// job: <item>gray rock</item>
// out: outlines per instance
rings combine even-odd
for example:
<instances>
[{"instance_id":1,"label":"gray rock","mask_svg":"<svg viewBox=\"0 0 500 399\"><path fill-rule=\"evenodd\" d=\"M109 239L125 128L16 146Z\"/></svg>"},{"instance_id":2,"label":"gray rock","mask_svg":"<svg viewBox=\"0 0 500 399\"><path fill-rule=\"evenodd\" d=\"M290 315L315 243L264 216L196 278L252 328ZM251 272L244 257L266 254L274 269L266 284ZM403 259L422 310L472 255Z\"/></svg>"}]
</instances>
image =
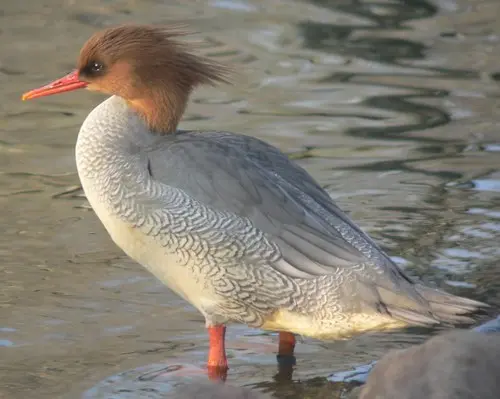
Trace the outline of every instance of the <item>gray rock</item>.
<instances>
[{"instance_id":1,"label":"gray rock","mask_svg":"<svg viewBox=\"0 0 500 399\"><path fill-rule=\"evenodd\" d=\"M434 337L423 344L408 349L391 351L376 364L360 394L360 399L500 399L500 333L485 334L469 331L455 331Z\"/></svg>"}]
</instances>

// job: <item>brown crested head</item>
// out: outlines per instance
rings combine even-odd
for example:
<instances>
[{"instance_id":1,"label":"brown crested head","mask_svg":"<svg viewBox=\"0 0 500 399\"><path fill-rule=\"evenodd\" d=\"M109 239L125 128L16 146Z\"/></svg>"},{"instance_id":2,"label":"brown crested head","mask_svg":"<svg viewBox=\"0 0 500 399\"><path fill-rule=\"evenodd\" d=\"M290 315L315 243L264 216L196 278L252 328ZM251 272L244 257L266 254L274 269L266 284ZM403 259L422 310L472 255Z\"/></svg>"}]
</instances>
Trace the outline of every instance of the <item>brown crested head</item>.
<instances>
[{"instance_id":1,"label":"brown crested head","mask_svg":"<svg viewBox=\"0 0 500 399\"><path fill-rule=\"evenodd\" d=\"M207 84L213 85L219 82L229 83L230 69L216 62L192 53L187 44L177 40L188 33L176 27L170 27L133 24L126 24L105 29L92 35L82 47L77 63L77 79L83 86L76 86L122 97L142 116L152 131L166 133L175 131L184 111L190 94L196 86ZM32 95L29 93L23 98L27 99L63 91L58 89L52 89L50 93Z\"/></svg>"},{"instance_id":2,"label":"brown crested head","mask_svg":"<svg viewBox=\"0 0 500 399\"><path fill-rule=\"evenodd\" d=\"M129 24L108 28L93 35L84 45L79 56L77 66L80 79L86 81L89 89L123 97L138 113L144 117L151 130L159 132L171 132L176 130L177 125L183 114L190 94L196 86L204 84L214 84L218 82L228 82L228 68L210 60L191 53L185 44L177 40L187 33L175 27L170 28L159 26Z\"/></svg>"}]
</instances>

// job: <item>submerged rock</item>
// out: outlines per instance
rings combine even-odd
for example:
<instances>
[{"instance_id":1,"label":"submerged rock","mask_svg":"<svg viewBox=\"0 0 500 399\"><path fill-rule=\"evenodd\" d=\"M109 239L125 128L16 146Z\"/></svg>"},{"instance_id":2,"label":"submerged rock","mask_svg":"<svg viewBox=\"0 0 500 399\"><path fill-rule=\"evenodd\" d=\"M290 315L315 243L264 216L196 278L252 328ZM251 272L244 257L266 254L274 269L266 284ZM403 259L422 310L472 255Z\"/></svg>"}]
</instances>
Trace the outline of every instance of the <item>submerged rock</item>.
<instances>
[{"instance_id":1,"label":"submerged rock","mask_svg":"<svg viewBox=\"0 0 500 399\"><path fill-rule=\"evenodd\" d=\"M173 393L172 398L185 399L264 399L268 397L257 394L248 389L229 385L221 383L213 383L207 382L205 383L197 383L192 385L188 385L177 388Z\"/></svg>"}]
</instances>

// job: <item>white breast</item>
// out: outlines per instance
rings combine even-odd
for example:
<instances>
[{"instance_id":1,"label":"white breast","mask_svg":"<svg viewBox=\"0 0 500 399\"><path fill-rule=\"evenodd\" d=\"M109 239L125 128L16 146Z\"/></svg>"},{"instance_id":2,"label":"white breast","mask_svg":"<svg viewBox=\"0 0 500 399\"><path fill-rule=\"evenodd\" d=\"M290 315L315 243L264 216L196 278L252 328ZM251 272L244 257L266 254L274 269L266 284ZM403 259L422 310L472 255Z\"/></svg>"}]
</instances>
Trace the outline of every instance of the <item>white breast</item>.
<instances>
[{"instance_id":1,"label":"white breast","mask_svg":"<svg viewBox=\"0 0 500 399\"><path fill-rule=\"evenodd\" d=\"M116 97L111 97L96 107L88 116L81 127L76 146L76 157L78 173L87 199L113 240L126 254L146 268L161 281L200 310L205 302L213 302L209 289L194 276L191 268L181 265L176 254L163 247L159 241L133 225L124 215L136 210L123 205L126 201L133 202L134 190L125 191L134 184L121 184L120 180L127 182L137 182L140 170L147 166L137 165L137 169L128 161L126 151L130 151L131 146L139 144L147 145L148 136L140 119L128 109L124 101Z\"/></svg>"}]
</instances>

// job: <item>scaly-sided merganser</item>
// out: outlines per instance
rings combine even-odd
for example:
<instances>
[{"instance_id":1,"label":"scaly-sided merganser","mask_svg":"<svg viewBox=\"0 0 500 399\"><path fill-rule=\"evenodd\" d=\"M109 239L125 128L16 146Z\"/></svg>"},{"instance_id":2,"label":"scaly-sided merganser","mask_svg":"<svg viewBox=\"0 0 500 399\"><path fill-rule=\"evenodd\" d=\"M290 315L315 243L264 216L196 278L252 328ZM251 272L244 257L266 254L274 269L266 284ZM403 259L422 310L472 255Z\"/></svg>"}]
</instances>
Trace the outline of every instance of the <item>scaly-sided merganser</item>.
<instances>
[{"instance_id":1,"label":"scaly-sided merganser","mask_svg":"<svg viewBox=\"0 0 500 399\"><path fill-rule=\"evenodd\" d=\"M205 317L210 339L208 365L210 369L227 370L224 340L226 322L237 322L258 328L280 332L279 355L293 355L296 334L320 338L345 338L362 332L416 325L467 323L473 321L472 315L487 305L423 286L413 281L352 221L335 204L327 193L308 173L276 148L256 138L222 131L182 131L177 128L191 93L196 86L228 81L228 68L194 54L178 38L183 33L171 28L140 25L122 25L97 32L83 46L74 72L45 86L24 94L23 100L84 88L112 95L89 114L79 132L76 148L78 174L89 202L116 244L169 287L199 310Z\"/></svg>"}]
</instances>

